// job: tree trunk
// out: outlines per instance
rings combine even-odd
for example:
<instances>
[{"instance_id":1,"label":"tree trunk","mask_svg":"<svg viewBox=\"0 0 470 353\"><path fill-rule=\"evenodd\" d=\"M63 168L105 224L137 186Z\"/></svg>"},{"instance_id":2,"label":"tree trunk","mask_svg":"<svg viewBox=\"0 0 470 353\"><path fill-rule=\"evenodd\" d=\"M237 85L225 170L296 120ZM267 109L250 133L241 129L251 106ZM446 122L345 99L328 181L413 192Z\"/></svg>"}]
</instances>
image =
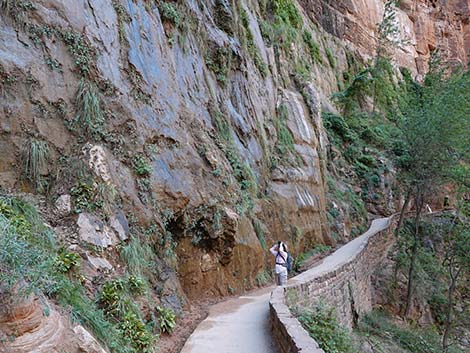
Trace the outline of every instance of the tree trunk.
<instances>
[{"instance_id":1,"label":"tree trunk","mask_svg":"<svg viewBox=\"0 0 470 353\"><path fill-rule=\"evenodd\" d=\"M447 352L449 346L448 342L450 334L452 321L453 301L453 296L455 291L456 285L457 280L460 273L460 268L454 276L450 267L450 284L448 290L448 299L446 317L444 325L444 331L442 341L443 352ZM452 264L448 265L452 267Z\"/></svg>"},{"instance_id":2,"label":"tree trunk","mask_svg":"<svg viewBox=\"0 0 470 353\"><path fill-rule=\"evenodd\" d=\"M399 218L396 229L395 230L395 235L398 235L402 225L406 211L407 206L408 207L411 197L411 190L408 190L407 194L406 195L405 201L401 209Z\"/></svg>"},{"instance_id":3,"label":"tree trunk","mask_svg":"<svg viewBox=\"0 0 470 353\"><path fill-rule=\"evenodd\" d=\"M415 214L415 223L414 236L413 234L414 241L411 253L411 258L410 265L408 273L408 278L407 293L405 310L404 315L405 318L408 318L411 308L413 293L413 288L414 280L413 280L415 269L416 259L418 251L419 243L419 224L422 210L424 202L422 194L418 191L415 204L416 209Z\"/></svg>"},{"instance_id":4,"label":"tree trunk","mask_svg":"<svg viewBox=\"0 0 470 353\"><path fill-rule=\"evenodd\" d=\"M398 237L403 221L405 216L406 210L409 204L409 202L411 198L411 190L407 190L406 196L404 204L403 204L401 209L400 214L397 225L394 231L395 235L395 237ZM397 283L397 279L399 268L398 261L395 262L394 275L394 283Z\"/></svg>"},{"instance_id":5,"label":"tree trunk","mask_svg":"<svg viewBox=\"0 0 470 353\"><path fill-rule=\"evenodd\" d=\"M415 264L418 246L418 241L415 235L414 243L412 248L410 265L409 267L408 274L407 293L406 300L406 304L404 314L404 318L408 318L411 309L412 297L413 291L412 290L414 282L413 280L415 268Z\"/></svg>"}]
</instances>

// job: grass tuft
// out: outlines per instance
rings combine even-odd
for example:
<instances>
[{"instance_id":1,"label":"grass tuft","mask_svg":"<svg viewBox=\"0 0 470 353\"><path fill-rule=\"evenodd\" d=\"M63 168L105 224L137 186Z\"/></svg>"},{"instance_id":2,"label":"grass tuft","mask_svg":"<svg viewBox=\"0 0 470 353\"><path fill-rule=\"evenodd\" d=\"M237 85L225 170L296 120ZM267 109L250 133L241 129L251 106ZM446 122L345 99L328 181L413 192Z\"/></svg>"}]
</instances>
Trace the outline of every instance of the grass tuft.
<instances>
[{"instance_id":1,"label":"grass tuft","mask_svg":"<svg viewBox=\"0 0 470 353\"><path fill-rule=\"evenodd\" d=\"M76 97L77 115L73 124L74 128L80 127L89 135L95 138L103 134L104 122L104 116L100 94L97 86L93 83L83 78L80 81Z\"/></svg>"},{"instance_id":2,"label":"grass tuft","mask_svg":"<svg viewBox=\"0 0 470 353\"><path fill-rule=\"evenodd\" d=\"M43 173L47 171L49 151L48 145L46 141L40 140L34 138L30 138L22 147L21 154L23 167L26 178L34 184L36 189L40 192L43 191L44 187Z\"/></svg>"}]
</instances>

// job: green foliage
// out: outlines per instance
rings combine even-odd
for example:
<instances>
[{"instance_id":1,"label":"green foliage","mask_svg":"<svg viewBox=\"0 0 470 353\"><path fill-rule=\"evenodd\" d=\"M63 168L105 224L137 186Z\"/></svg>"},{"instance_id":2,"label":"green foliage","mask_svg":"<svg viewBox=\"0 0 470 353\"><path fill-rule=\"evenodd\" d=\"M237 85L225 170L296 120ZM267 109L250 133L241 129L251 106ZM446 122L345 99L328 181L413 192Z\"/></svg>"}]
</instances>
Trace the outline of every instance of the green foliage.
<instances>
[{"instance_id":1,"label":"green foliage","mask_svg":"<svg viewBox=\"0 0 470 353\"><path fill-rule=\"evenodd\" d=\"M100 294L99 301L104 309L106 314L118 322L118 327L122 335L130 341L130 345L138 352L151 352L150 347L153 342L153 336L148 329L140 316L140 310L133 302L131 295L141 295L145 290L145 285L143 279L133 276L126 278L117 278L105 283Z\"/></svg>"},{"instance_id":2,"label":"green foliage","mask_svg":"<svg viewBox=\"0 0 470 353\"><path fill-rule=\"evenodd\" d=\"M417 353L438 353L442 352L439 335L433 329L420 329L416 327L406 326L399 326L393 323L390 317L383 312L379 311L374 311L364 316L364 317L359 324L359 333L376 336L386 340L390 340L398 344L404 349L410 352Z\"/></svg>"},{"instance_id":3,"label":"green foliage","mask_svg":"<svg viewBox=\"0 0 470 353\"><path fill-rule=\"evenodd\" d=\"M36 9L34 5L31 1L27 0L0 0L0 9L2 9L4 13L8 15L20 26L24 26L26 21L28 12L32 11Z\"/></svg>"},{"instance_id":4,"label":"green foliage","mask_svg":"<svg viewBox=\"0 0 470 353\"><path fill-rule=\"evenodd\" d=\"M331 51L331 50L328 46L327 48L326 46L325 51L328 61L329 64L332 69L335 69L336 65L336 62L332 52Z\"/></svg>"},{"instance_id":5,"label":"green foliage","mask_svg":"<svg viewBox=\"0 0 470 353\"><path fill-rule=\"evenodd\" d=\"M174 312L171 308L167 308L162 306L157 306L156 310L157 308L159 326L162 332L164 332L171 333L175 327L176 325L176 316Z\"/></svg>"},{"instance_id":6,"label":"green foliage","mask_svg":"<svg viewBox=\"0 0 470 353\"><path fill-rule=\"evenodd\" d=\"M42 173L47 172L48 163L48 159L50 151L47 141L40 140L30 137L22 147L21 152L21 156L25 177L34 184L36 188L39 192L43 191L45 186Z\"/></svg>"},{"instance_id":7,"label":"green foliage","mask_svg":"<svg viewBox=\"0 0 470 353\"><path fill-rule=\"evenodd\" d=\"M177 8L174 4L169 2L164 1L160 3L162 19L171 23L176 27L178 27L182 21L181 16Z\"/></svg>"},{"instance_id":8,"label":"green foliage","mask_svg":"<svg viewBox=\"0 0 470 353\"><path fill-rule=\"evenodd\" d=\"M303 263L309 259L310 258L316 255L328 252L332 249L331 246L323 244L316 244L315 247L301 254L295 258L293 267L295 272L296 271L300 271L299 270Z\"/></svg>"},{"instance_id":9,"label":"green foliage","mask_svg":"<svg viewBox=\"0 0 470 353\"><path fill-rule=\"evenodd\" d=\"M255 280L257 284L257 285L261 287L266 285L272 283L273 280L272 275L270 272L265 269L257 273Z\"/></svg>"},{"instance_id":10,"label":"green foliage","mask_svg":"<svg viewBox=\"0 0 470 353\"><path fill-rule=\"evenodd\" d=\"M61 273L68 273L73 270L74 270L80 266L80 262L81 258L79 254L65 250L66 249L60 249L54 261L54 266L57 271Z\"/></svg>"},{"instance_id":11,"label":"green foliage","mask_svg":"<svg viewBox=\"0 0 470 353\"><path fill-rule=\"evenodd\" d=\"M218 109L213 109L211 113L218 135L216 139L216 142L218 146L224 153L233 170L233 174L238 182L240 189L240 198L237 204L237 211L242 214L246 211L251 211L253 207L253 198L257 193L257 184L256 177L250 165L246 162L242 162L234 143L233 136L233 130L226 116Z\"/></svg>"},{"instance_id":12,"label":"green foliage","mask_svg":"<svg viewBox=\"0 0 470 353\"><path fill-rule=\"evenodd\" d=\"M119 325L119 328L122 332L123 336L127 337L130 341L132 345L136 352L147 353L151 353L152 351L151 346L154 340L153 336L148 330L145 325L139 317L135 313L131 311L125 312Z\"/></svg>"},{"instance_id":13,"label":"green foliage","mask_svg":"<svg viewBox=\"0 0 470 353\"><path fill-rule=\"evenodd\" d=\"M262 226L261 222L257 219L253 219L253 226L256 234L261 246L265 251L266 249L266 243Z\"/></svg>"},{"instance_id":14,"label":"green foliage","mask_svg":"<svg viewBox=\"0 0 470 353\"><path fill-rule=\"evenodd\" d=\"M93 63L95 59L95 50L91 46L83 35L76 32L72 30L68 31L64 31L60 33L61 37L66 45L69 52L72 56L75 64L78 68L82 76L90 76L93 67Z\"/></svg>"},{"instance_id":15,"label":"green foliage","mask_svg":"<svg viewBox=\"0 0 470 353\"><path fill-rule=\"evenodd\" d=\"M289 163L296 163L298 160L298 156L294 146L294 138L291 132L287 126L288 114L288 110L286 105L282 104L278 107L277 115L277 119L273 122L277 132L276 150L278 157L282 162Z\"/></svg>"},{"instance_id":16,"label":"green foliage","mask_svg":"<svg viewBox=\"0 0 470 353\"><path fill-rule=\"evenodd\" d=\"M113 6L115 10L118 20L119 27L118 32L119 30L119 35L120 43L122 44L127 42L126 36L124 28L124 23L129 23L131 20L130 16L127 11L125 7L118 1L120 0L113 0Z\"/></svg>"},{"instance_id":17,"label":"green foliage","mask_svg":"<svg viewBox=\"0 0 470 353\"><path fill-rule=\"evenodd\" d=\"M105 120L102 105L101 96L96 84L83 78L80 81L75 100L77 111L77 116L71 125L73 129L80 129L90 136L96 138L102 136L104 132L104 124Z\"/></svg>"},{"instance_id":18,"label":"green foliage","mask_svg":"<svg viewBox=\"0 0 470 353\"><path fill-rule=\"evenodd\" d=\"M334 353L344 353L353 352L352 348L351 339L346 329L340 326L336 318L335 312L334 308L330 308L320 302L307 308L294 307L293 311L302 325L309 333L312 338L319 344L320 348L327 352Z\"/></svg>"},{"instance_id":19,"label":"green foliage","mask_svg":"<svg viewBox=\"0 0 470 353\"><path fill-rule=\"evenodd\" d=\"M95 337L116 353L137 353L130 349L122 333L111 322L107 320L102 311L97 308L93 300L87 297L79 283L71 279L56 267L56 259L60 257L61 250L56 248L54 234L45 227L35 208L23 201L15 198L0 197L0 269L0 280L4 294L13 296L13 300L20 299L22 295L27 295L33 291L37 293L41 292L49 297L57 300L60 305L70 312L71 316L90 330ZM14 224L15 219L22 219L20 228ZM69 257L68 261L74 262L75 260Z\"/></svg>"},{"instance_id":20,"label":"green foliage","mask_svg":"<svg viewBox=\"0 0 470 353\"><path fill-rule=\"evenodd\" d=\"M274 0L272 3L274 16L278 19L296 29L300 29L303 23L302 18L300 14L297 9L293 0Z\"/></svg>"},{"instance_id":21,"label":"green foliage","mask_svg":"<svg viewBox=\"0 0 470 353\"><path fill-rule=\"evenodd\" d=\"M141 277L133 276L129 276L128 281L129 289L131 293L137 295L143 295L146 289L146 282Z\"/></svg>"},{"instance_id":22,"label":"green foliage","mask_svg":"<svg viewBox=\"0 0 470 353\"><path fill-rule=\"evenodd\" d=\"M268 68L262 57L258 48L255 43L253 35L250 28L250 20L248 14L243 7L240 10L240 16L243 28L244 38L246 42L245 44L250 55L255 65L264 78L268 73Z\"/></svg>"},{"instance_id":23,"label":"green foliage","mask_svg":"<svg viewBox=\"0 0 470 353\"><path fill-rule=\"evenodd\" d=\"M319 64L323 64L323 61L319 45L314 41L312 34L308 30L304 30L302 37L308 49L313 62Z\"/></svg>"},{"instance_id":24,"label":"green foliage","mask_svg":"<svg viewBox=\"0 0 470 353\"><path fill-rule=\"evenodd\" d=\"M139 277L151 273L151 269L153 265L155 258L154 253L152 249L147 243L142 241L134 235L128 243L120 248L120 256L123 262L127 264L127 269L130 274L134 276Z\"/></svg>"},{"instance_id":25,"label":"green foliage","mask_svg":"<svg viewBox=\"0 0 470 353\"><path fill-rule=\"evenodd\" d=\"M216 76L216 79L222 84L226 84L227 76L230 70L232 64L233 58L232 50L228 47L222 47L216 46L211 48L208 52L205 57L205 61L208 68L213 71Z\"/></svg>"},{"instance_id":26,"label":"green foliage","mask_svg":"<svg viewBox=\"0 0 470 353\"><path fill-rule=\"evenodd\" d=\"M93 211L98 209L102 207L102 202L97 198L98 194L93 186L85 182L78 182L71 190L71 195L75 198L73 199L74 209L75 213L81 213L85 211Z\"/></svg>"},{"instance_id":27,"label":"green foliage","mask_svg":"<svg viewBox=\"0 0 470 353\"><path fill-rule=\"evenodd\" d=\"M148 176L150 175L152 171L152 167L143 154L137 154L133 157L132 161L135 173L139 176L144 177Z\"/></svg>"}]
</instances>

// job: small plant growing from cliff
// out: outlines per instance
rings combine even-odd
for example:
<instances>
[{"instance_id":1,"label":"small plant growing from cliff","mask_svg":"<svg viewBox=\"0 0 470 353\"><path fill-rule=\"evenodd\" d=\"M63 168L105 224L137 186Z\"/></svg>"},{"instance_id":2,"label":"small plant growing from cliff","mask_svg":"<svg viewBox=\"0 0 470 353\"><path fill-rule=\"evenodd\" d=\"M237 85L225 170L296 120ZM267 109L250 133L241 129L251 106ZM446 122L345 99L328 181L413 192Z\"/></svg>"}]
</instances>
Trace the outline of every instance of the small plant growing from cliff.
<instances>
[{"instance_id":1,"label":"small plant growing from cliff","mask_svg":"<svg viewBox=\"0 0 470 353\"><path fill-rule=\"evenodd\" d=\"M157 309L158 317L158 321L160 329L162 332L171 333L175 327L176 325L176 316L174 312L171 308L167 308L162 306L157 306L156 311Z\"/></svg>"},{"instance_id":2,"label":"small plant growing from cliff","mask_svg":"<svg viewBox=\"0 0 470 353\"><path fill-rule=\"evenodd\" d=\"M75 128L81 128L88 134L96 138L103 134L104 122L104 114L102 108L101 96L97 87L94 83L82 78L79 85L75 101L77 109L77 115L72 125Z\"/></svg>"},{"instance_id":3,"label":"small plant growing from cliff","mask_svg":"<svg viewBox=\"0 0 470 353\"><path fill-rule=\"evenodd\" d=\"M96 200L96 195L95 188L91 185L85 182L78 182L75 186L71 188L71 194L74 198L73 201L74 205L74 209L76 213L80 213L86 211L92 211L102 207L102 202Z\"/></svg>"},{"instance_id":4,"label":"small plant growing from cliff","mask_svg":"<svg viewBox=\"0 0 470 353\"><path fill-rule=\"evenodd\" d=\"M212 70L216 76L217 81L223 84L225 84L229 72L232 64L232 50L228 47L216 47L209 50L205 57L205 61L208 68Z\"/></svg>"},{"instance_id":5,"label":"small plant growing from cliff","mask_svg":"<svg viewBox=\"0 0 470 353\"><path fill-rule=\"evenodd\" d=\"M63 273L68 273L73 270L79 267L81 258L79 254L65 250L66 249L61 249L56 257L54 261L54 267L58 272Z\"/></svg>"},{"instance_id":6,"label":"small plant growing from cliff","mask_svg":"<svg viewBox=\"0 0 470 353\"><path fill-rule=\"evenodd\" d=\"M266 248L266 243L264 235L264 233L261 222L257 219L253 219L253 227L254 229L261 246L265 251Z\"/></svg>"},{"instance_id":7,"label":"small plant growing from cliff","mask_svg":"<svg viewBox=\"0 0 470 353\"><path fill-rule=\"evenodd\" d=\"M336 65L336 62L332 52L330 48L328 47L326 47L325 52L329 63L331 68L334 69L335 69Z\"/></svg>"},{"instance_id":8,"label":"small plant growing from cliff","mask_svg":"<svg viewBox=\"0 0 470 353\"><path fill-rule=\"evenodd\" d=\"M72 56L74 60L75 65L78 67L79 71L82 76L90 76L93 65L93 61L95 56L95 51L92 47L88 42L84 36L74 31L70 30L71 31L66 31L58 32L62 39L66 45L69 52Z\"/></svg>"},{"instance_id":9,"label":"small plant growing from cliff","mask_svg":"<svg viewBox=\"0 0 470 353\"><path fill-rule=\"evenodd\" d=\"M318 44L314 41L313 37L310 31L306 30L304 30L302 37L308 49L313 62L319 64L323 64L323 60L321 54L320 48Z\"/></svg>"},{"instance_id":10,"label":"small plant growing from cliff","mask_svg":"<svg viewBox=\"0 0 470 353\"><path fill-rule=\"evenodd\" d=\"M28 0L0 0L0 8L5 14L10 16L20 27L24 26L27 19L27 13L36 9L32 2Z\"/></svg>"},{"instance_id":11,"label":"small plant growing from cliff","mask_svg":"<svg viewBox=\"0 0 470 353\"><path fill-rule=\"evenodd\" d=\"M120 324L119 328L122 332L124 336L129 338L133 347L139 352L146 353L152 353L151 346L154 340L152 334L148 330L145 325L139 317L135 313L131 311L127 311L124 315Z\"/></svg>"},{"instance_id":12,"label":"small plant growing from cliff","mask_svg":"<svg viewBox=\"0 0 470 353\"><path fill-rule=\"evenodd\" d=\"M121 45L127 42L126 37L124 26L125 23L130 23L131 19L126 9L119 1L120 0L113 0L113 6L115 10L117 16L119 29L119 37Z\"/></svg>"},{"instance_id":13,"label":"small plant growing from cliff","mask_svg":"<svg viewBox=\"0 0 470 353\"><path fill-rule=\"evenodd\" d=\"M146 284L144 280L140 277L136 276L129 276L128 280L128 284L130 292L133 294L138 295L142 295L145 291Z\"/></svg>"},{"instance_id":14,"label":"small plant growing from cliff","mask_svg":"<svg viewBox=\"0 0 470 353\"><path fill-rule=\"evenodd\" d=\"M38 191L42 191L44 186L44 182L42 174L47 171L49 152L48 142L34 138L29 138L26 142L22 147L21 156L23 167L24 172L27 179L33 183Z\"/></svg>"},{"instance_id":15,"label":"small plant growing from cliff","mask_svg":"<svg viewBox=\"0 0 470 353\"><path fill-rule=\"evenodd\" d=\"M133 163L134 170L137 175L143 177L149 176L150 175L152 171L152 167L147 160L143 154L138 154L134 156L132 161Z\"/></svg>"},{"instance_id":16,"label":"small plant growing from cliff","mask_svg":"<svg viewBox=\"0 0 470 353\"><path fill-rule=\"evenodd\" d=\"M181 20L181 16L177 8L174 4L169 2L165 1L161 2L161 13L162 19L171 23L176 27L180 26Z\"/></svg>"},{"instance_id":17,"label":"small plant growing from cliff","mask_svg":"<svg viewBox=\"0 0 470 353\"><path fill-rule=\"evenodd\" d=\"M243 33L246 41L246 46L249 53L255 65L264 78L268 73L268 69L266 64L263 59L257 46L254 40L254 38L250 28L250 21L249 16L245 9L241 7L240 13L240 17L243 29Z\"/></svg>"}]
</instances>

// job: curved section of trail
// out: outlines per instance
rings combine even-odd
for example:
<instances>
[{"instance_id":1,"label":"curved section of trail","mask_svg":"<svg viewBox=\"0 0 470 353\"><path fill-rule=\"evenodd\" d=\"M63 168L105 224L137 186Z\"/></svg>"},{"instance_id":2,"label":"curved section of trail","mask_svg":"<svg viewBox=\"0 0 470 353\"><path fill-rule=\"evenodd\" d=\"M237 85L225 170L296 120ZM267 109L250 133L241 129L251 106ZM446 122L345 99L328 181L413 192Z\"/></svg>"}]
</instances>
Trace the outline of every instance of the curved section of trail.
<instances>
[{"instance_id":1,"label":"curved section of trail","mask_svg":"<svg viewBox=\"0 0 470 353\"><path fill-rule=\"evenodd\" d=\"M211 307L209 315L196 329L190 337L180 353L276 353L275 345L270 335L269 314L269 305L270 293L274 287L269 287L254 292L250 294L219 303Z\"/></svg>"},{"instance_id":2,"label":"curved section of trail","mask_svg":"<svg viewBox=\"0 0 470 353\"><path fill-rule=\"evenodd\" d=\"M250 294L219 303L211 307L208 317L202 321L187 341L180 353L278 353L271 335L269 317L269 305L270 293L274 287L272 286L254 292ZM373 221L371 227L359 237L354 239L317 263L309 271L326 272L349 260L355 254L367 243L369 237L389 226L389 218L382 218ZM299 281L301 282L306 272L304 272L289 280L289 283Z\"/></svg>"}]
</instances>

